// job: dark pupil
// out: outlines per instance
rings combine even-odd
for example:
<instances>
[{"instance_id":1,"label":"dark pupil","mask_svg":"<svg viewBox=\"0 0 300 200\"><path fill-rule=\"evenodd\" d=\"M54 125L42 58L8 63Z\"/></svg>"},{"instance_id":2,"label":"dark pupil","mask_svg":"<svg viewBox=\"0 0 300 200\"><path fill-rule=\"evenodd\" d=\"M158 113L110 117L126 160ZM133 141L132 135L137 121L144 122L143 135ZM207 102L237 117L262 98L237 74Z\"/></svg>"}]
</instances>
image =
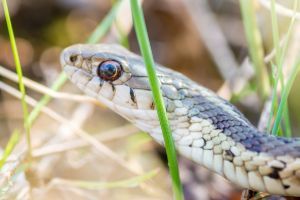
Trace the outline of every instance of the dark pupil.
<instances>
[{"instance_id":1,"label":"dark pupil","mask_svg":"<svg viewBox=\"0 0 300 200\"><path fill-rule=\"evenodd\" d=\"M108 81L108 80L111 81L116 80L120 74L120 72L121 68L119 63L115 61L105 61L101 63L98 68L98 74L100 77L101 78Z\"/></svg>"}]
</instances>

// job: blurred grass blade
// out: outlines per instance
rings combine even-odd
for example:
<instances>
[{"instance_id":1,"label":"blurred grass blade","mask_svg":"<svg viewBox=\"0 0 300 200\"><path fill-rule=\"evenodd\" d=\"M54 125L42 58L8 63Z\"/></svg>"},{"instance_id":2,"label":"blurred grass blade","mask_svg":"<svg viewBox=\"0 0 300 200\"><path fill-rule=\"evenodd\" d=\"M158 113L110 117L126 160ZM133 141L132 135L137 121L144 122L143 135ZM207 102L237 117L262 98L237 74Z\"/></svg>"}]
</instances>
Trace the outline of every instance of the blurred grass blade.
<instances>
[{"instance_id":1,"label":"blurred grass blade","mask_svg":"<svg viewBox=\"0 0 300 200\"><path fill-rule=\"evenodd\" d=\"M26 92L25 87L23 83L23 76L22 69L20 61L17 47L13 30L8 7L6 0L2 0L2 3L3 7L9 35L12 51L14 60L16 67L16 71L18 75L19 89L22 95L21 100L22 108L23 110L24 126L25 131L26 135L26 139L28 147L28 151L30 158L31 156L32 149L31 147L30 130L30 126L27 125L28 117L28 108L25 100Z\"/></svg>"},{"instance_id":2,"label":"blurred grass blade","mask_svg":"<svg viewBox=\"0 0 300 200\"><path fill-rule=\"evenodd\" d=\"M266 68L264 62L264 56L262 42L256 20L255 9L254 7L255 1L251 0L240 0L240 5L242 16L245 32L248 45L249 46L250 56L255 68L258 88L259 95L263 98L267 98L270 88L269 84L269 80Z\"/></svg>"},{"instance_id":3,"label":"blurred grass blade","mask_svg":"<svg viewBox=\"0 0 300 200\"><path fill-rule=\"evenodd\" d=\"M174 196L176 200L180 200L184 198L180 179L176 155L175 147L172 136L171 130L169 124L165 107L160 89L160 84L158 79L156 75L152 53L148 36L145 23L142 9L137 0L131 0L131 8L133 17L134 25L138 40L141 51L143 56L147 71L152 92L156 108L157 108L157 112L161 127L164 139L168 161L168 165L170 170L170 174L172 179L172 184L173 188Z\"/></svg>"},{"instance_id":4,"label":"blurred grass blade","mask_svg":"<svg viewBox=\"0 0 300 200\"><path fill-rule=\"evenodd\" d=\"M16 144L18 143L19 139L19 130L15 130L11 136L8 142L4 151L1 159L0 160L0 169L2 168L6 161L6 160L13 150Z\"/></svg>"},{"instance_id":5,"label":"blurred grass blade","mask_svg":"<svg viewBox=\"0 0 300 200\"><path fill-rule=\"evenodd\" d=\"M113 23L118 10L122 1L123 0L118 0L120 1L115 1L111 10L110 11L102 21L100 25L96 28L90 36L87 41L87 43L95 43L101 38L103 38L110 28L112 24Z\"/></svg>"},{"instance_id":6,"label":"blurred grass blade","mask_svg":"<svg viewBox=\"0 0 300 200\"><path fill-rule=\"evenodd\" d=\"M286 85L283 89L282 93L282 97L279 105L277 114L275 119L274 124L272 131L272 134L275 135L276 135L279 129L279 125L281 121L282 116L285 105L286 105L289 93L292 87L292 85L300 69L300 59L298 59L294 65L292 69L291 73Z\"/></svg>"},{"instance_id":7,"label":"blurred grass blade","mask_svg":"<svg viewBox=\"0 0 300 200\"><path fill-rule=\"evenodd\" d=\"M115 3L113 7L107 15L96 28L91 35L87 40L87 43L95 43L101 39L107 33L113 22L116 16L119 7L122 1L123 0L121 0L116 3ZM36 119L40 113L41 112L41 108L48 104L52 98L48 95L44 95L37 105L30 114L29 116L28 125L30 127ZM52 90L56 91L60 89L66 81L67 77L64 72L62 72L57 79L56 79L51 87Z\"/></svg>"},{"instance_id":8,"label":"blurred grass blade","mask_svg":"<svg viewBox=\"0 0 300 200\"><path fill-rule=\"evenodd\" d=\"M42 108L50 101L52 97L48 95L44 95L38 103L34 108L30 114L28 120L28 126L30 127L36 119L40 113ZM60 89L65 82L66 82L67 78L66 74L62 72L59 76L55 81L51 87L52 90L56 91Z\"/></svg>"},{"instance_id":9,"label":"blurred grass blade","mask_svg":"<svg viewBox=\"0 0 300 200\"><path fill-rule=\"evenodd\" d=\"M142 183L152 178L157 175L159 170L156 169L144 174L140 176L137 176L133 178L122 180L110 182L103 182L87 181L73 180L57 179L56 183L62 184L75 187L79 187L84 189L95 190L105 189L120 188L130 188L139 186Z\"/></svg>"}]
</instances>

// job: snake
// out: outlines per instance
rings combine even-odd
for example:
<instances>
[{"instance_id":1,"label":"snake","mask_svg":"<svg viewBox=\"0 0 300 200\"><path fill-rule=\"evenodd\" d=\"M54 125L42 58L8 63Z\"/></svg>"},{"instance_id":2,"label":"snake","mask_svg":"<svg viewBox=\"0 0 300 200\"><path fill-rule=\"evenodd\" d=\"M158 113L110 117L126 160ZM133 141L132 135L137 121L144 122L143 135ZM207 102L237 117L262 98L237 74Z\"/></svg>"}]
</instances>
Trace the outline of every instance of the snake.
<instances>
[{"instance_id":1,"label":"snake","mask_svg":"<svg viewBox=\"0 0 300 200\"><path fill-rule=\"evenodd\" d=\"M233 105L210 90L193 81L184 75L159 64L155 63L155 68L172 134L173 141L177 150L180 154L197 163L222 176L239 187L267 193L289 196L300 196L300 138L292 138L278 137L260 131L246 119L244 115ZM76 44L63 49L60 58L61 65L69 80L87 95L97 100L142 130L150 134L156 142L165 145L160 124L149 81L146 67L142 57L116 44Z\"/></svg>"}]
</instances>

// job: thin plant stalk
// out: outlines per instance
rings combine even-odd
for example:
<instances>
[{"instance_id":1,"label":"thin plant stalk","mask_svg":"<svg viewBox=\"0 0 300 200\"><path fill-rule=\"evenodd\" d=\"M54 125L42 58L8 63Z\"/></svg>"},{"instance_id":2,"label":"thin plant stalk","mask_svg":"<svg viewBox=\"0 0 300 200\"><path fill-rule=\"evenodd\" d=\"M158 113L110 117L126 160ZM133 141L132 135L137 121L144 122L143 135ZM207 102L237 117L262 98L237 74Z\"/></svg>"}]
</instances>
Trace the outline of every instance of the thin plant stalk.
<instances>
[{"instance_id":1,"label":"thin plant stalk","mask_svg":"<svg viewBox=\"0 0 300 200\"><path fill-rule=\"evenodd\" d=\"M158 170L156 169L139 176L134 177L127 179L110 182L103 182L75 180L58 179L57 180L52 182L58 184L65 186L69 186L76 187L84 189L93 190L109 189L118 188L131 188L139 186L141 184L146 181L151 179L158 174Z\"/></svg>"},{"instance_id":2,"label":"thin plant stalk","mask_svg":"<svg viewBox=\"0 0 300 200\"><path fill-rule=\"evenodd\" d=\"M270 89L269 82L268 74L264 63L264 56L262 44L262 39L261 39L259 30L257 25L254 5L255 1L251 0L240 0L240 4L243 22L244 24L245 32L248 45L249 46L250 56L255 68L257 81L258 89L259 94L263 99L267 97Z\"/></svg>"},{"instance_id":3,"label":"thin plant stalk","mask_svg":"<svg viewBox=\"0 0 300 200\"><path fill-rule=\"evenodd\" d=\"M283 110L287 102L288 96L290 91L292 87L292 85L300 69L300 59L298 59L296 63L295 63L293 67L289 78L286 85L283 89L282 93L282 97L279 105L277 114L275 119L274 124L272 131L273 136L274 135L278 132L280 123L282 118Z\"/></svg>"},{"instance_id":4,"label":"thin plant stalk","mask_svg":"<svg viewBox=\"0 0 300 200\"><path fill-rule=\"evenodd\" d=\"M18 142L20 137L19 130L15 130L10 137L10 138L8 142L2 155L2 158L0 160L0 171L4 164L5 164L6 160L9 156L13 150L15 146Z\"/></svg>"},{"instance_id":5,"label":"thin plant stalk","mask_svg":"<svg viewBox=\"0 0 300 200\"><path fill-rule=\"evenodd\" d=\"M23 81L23 76L22 69L20 61L17 47L14 34L12 25L10 17L9 10L6 0L2 0L2 3L4 11L9 36L13 55L14 60L16 67L16 71L18 75L18 77L19 89L22 95L21 97L21 101L23 112L24 123L24 127L26 135L26 139L28 147L28 154L30 158L31 156L32 150L30 134L30 126L27 125L28 117L28 108L25 99L26 94L26 90Z\"/></svg>"},{"instance_id":6,"label":"thin plant stalk","mask_svg":"<svg viewBox=\"0 0 300 200\"><path fill-rule=\"evenodd\" d=\"M284 58L286 53L292 30L294 26L295 20L295 14L292 18L289 25L285 41L282 49L279 46L279 33L277 17L275 7L275 1L271 0L271 19L272 23L273 41L275 47L275 51L276 67L272 67L273 72L274 76L274 81L272 93L272 102L270 115L270 119L268 122L268 127L267 125L269 132L271 129L271 120L273 116L274 112L275 109L276 111L278 98L277 97L277 91L279 82L280 80L281 87L284 88L284 80L282 71ZM285 130L284 135L287 137L291 137L291 130L289 116L288 107L286 103L283 111L285 126ZM295 1L293 7L294 12L296 12L298 5L298 1ZM277 132L271 132L276 135L279 133ZM275 72L273 71L276 70Z\"/></svg>"},{"instance_id":7,"label":"thin plant stalk","mask_svg":"<svg viewBox=\"0 0 300 200\"><path fill-rule=\"evenodd\" d=\"M160 88L160 84L158 79L156 75L152 53L148 36L145 23L142 9L137 0L131 0L131 8L133 17L134 25L136 32L141 52L143 56L147 71L152 92L155 105L157 109L157 112L161 127L164 139L168 161L168 165L170 170L170 174L172 179L172 185L175 199L180 200L184 199L182 187L179 175L178 165L176 155L175 147L172 136L164 103Z\"/></svg>"}]
</instances>

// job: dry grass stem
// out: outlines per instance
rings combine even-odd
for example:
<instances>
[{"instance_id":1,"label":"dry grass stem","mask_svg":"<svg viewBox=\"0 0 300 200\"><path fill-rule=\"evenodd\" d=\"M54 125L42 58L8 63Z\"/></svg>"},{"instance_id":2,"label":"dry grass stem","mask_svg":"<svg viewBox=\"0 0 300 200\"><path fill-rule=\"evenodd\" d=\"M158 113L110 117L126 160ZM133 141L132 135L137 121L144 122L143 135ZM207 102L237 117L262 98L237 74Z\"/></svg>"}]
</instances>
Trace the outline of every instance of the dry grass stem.
<instances>
[{"instance_id":1,"label":"dry grass stem","mask_svg":"<svg viewBox=\"0 0 300 200\"><path fill-rule=\"evenodd\" d=\"M300 13L298 12L295 13L293 9L291 9L287 8L282 5L278 3L275 3L275 9L276 13L283 16L292 18L293 17L294 17L299 20L300 18ZM271 10L271 5L270 0L259 0L260 4L266 8L266 9Z\"/></svg>"},{"instance_id":2,"label":"dry grass stem","mask_svg":"<svg viewBox=\"0 0 300 200\"><path fill-rule=\"evenodd\" d=\"M30 79L23 76L24 85L29 88L37 92L44 94L46 94L54 98L68 100L80 102L90 102L94 103L98 105L101 105L100 102L93 98L85 95L78 95L60 92L55 91L49 88ZM11 71L4 68L5 67L0 66L0 75L12 81L17 82L18 82L18 79L17 74Z\"/></svg>"}]
</instances>

